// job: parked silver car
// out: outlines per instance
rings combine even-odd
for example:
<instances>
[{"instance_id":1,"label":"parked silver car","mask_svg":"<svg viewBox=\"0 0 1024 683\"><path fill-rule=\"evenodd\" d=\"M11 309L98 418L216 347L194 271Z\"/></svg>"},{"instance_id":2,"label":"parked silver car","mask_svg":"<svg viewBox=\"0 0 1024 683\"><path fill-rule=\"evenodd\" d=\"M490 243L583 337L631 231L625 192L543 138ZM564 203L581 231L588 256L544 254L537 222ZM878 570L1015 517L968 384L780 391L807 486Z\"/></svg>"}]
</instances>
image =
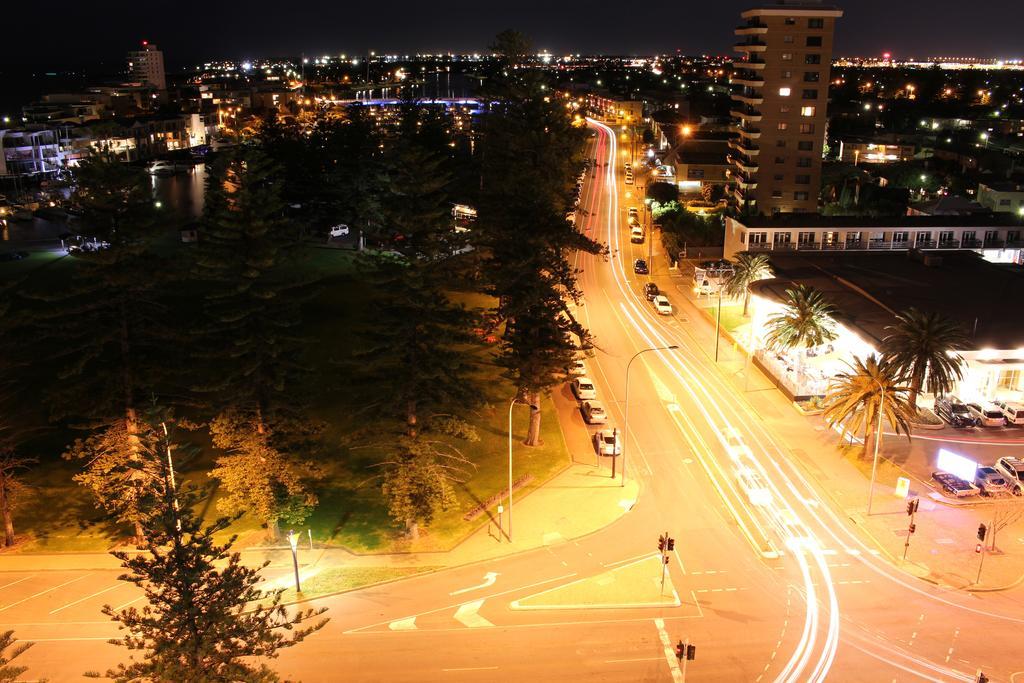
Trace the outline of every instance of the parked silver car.
<instances>
[{"instance_id":1,"label":"parked silver car","mask_svg":"<svg viewBox=\"0 0 1024 683\"><path fill-rule=\"evenodd\" d=\"M988 495L1004 493L1008 492L1009 488L1008 483L1001 473L993 467L987 466L981 466L976 469L975 483L978 487L982 495Z\"/></svg>"}]
</instances>

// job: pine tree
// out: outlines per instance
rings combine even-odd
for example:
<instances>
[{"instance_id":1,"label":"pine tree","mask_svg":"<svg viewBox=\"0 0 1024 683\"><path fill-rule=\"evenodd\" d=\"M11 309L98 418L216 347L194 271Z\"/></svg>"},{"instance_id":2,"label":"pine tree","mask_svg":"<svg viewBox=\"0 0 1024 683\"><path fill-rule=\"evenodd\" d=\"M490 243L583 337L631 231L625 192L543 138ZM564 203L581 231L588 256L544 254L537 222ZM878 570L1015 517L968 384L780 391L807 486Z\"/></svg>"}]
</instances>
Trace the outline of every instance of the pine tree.
<instances>
[{"instance_id":1,"label":"pine tree","mask_svg":"<svg viewBox=\"0 0 1024 683\"><path fill-rule=\"evenodd\" d=\"M19 457L11 447L6 447L0 442L0 514L3 520L4 528L4 545L9 547L15 544L14 512L31 494L31 488L21 480L21 474L37 461L33 458Z\"/></svg>"},{"instance_id":2,"label":"pine tree","mask_svg":"<svg viewBox=\"0 0 1024 683\"><path fill-rule=\"evenodd\" d=\"M482 270L487 280L485 291L498 299L497 316L506 323L500 362L521 393L532 405L539 406L541 396L562 380L570 360L591 347L591 337L571 312L567 302L580 303L575 271L569 260L572 251L599 252L601 247L581 233L564 218L572 206L575 178L582 169L584 138L580 130L573 127L564 109L552 103L538 73L519 64L525 52L520 34L500 34L497 44L505 58L490 87L495 98L485 119L480 203L476 244L483 254ZM533 408L526 444L537 445L540 441L540 410Z\"/></svg>"},{"instance_id":3,"label":"pine tree","mask_svg":"<svg viewBox=\"0 0 1024 683\"><path fill-rule=\"evenodd\" d=\"M218 501L218 509L225 514L235 515L250 512L268 527L273 538L279 538L281 521L291 525L300 525L308 516L317 502L317 497L308 489L307 482L320 474L314 462L298 460L273 446L273 432L265 428L261 432L251 417L229 410L222 413L210 423L210 429L214 445L227 453L217 458L216 465L209 475L219 481L226 495Z\"/></svg>"},{"instance_id":4,"label":"pine tree","mask_svg":"<svg viewBox=\"0 0 1024 683\"><path fill-rule=\"evenodd\" d=\"M227 528L232 520L225 517L204 528L191 509L196 500L193 492L180 490L171 483L169 471L165 468L158 494L145 521L147 533L147 553L113 552L128 572L120 578L142 588L148 604L140 609L132 606L119 611L106 604L102 611L129 633L111 642L143 655L106 672L106 676L125 683L143 680L197 683L280 680L263 660L275 658L280 649L297 644L326 623L326 618L303 626L323 613L325 609L300 611L290 614L280 603L281 591L260 591L260 569L244 566L237 552L230 552L235 537L220 545L213 537Z\"/></svg>"},{"instance_id":5,"label":"pine tree","mask_svg":"<svg viewBox=\"0 0 1024 683\"><path fill-rule=\"evenodd\" d=\"M15 639L13 629L0 633L0 683L13 683L20 679L21 674L28 670L28 667L13 665L10 663L31 647L35 643L29 642L19 642Z\"/></svg>"}]
</instances>

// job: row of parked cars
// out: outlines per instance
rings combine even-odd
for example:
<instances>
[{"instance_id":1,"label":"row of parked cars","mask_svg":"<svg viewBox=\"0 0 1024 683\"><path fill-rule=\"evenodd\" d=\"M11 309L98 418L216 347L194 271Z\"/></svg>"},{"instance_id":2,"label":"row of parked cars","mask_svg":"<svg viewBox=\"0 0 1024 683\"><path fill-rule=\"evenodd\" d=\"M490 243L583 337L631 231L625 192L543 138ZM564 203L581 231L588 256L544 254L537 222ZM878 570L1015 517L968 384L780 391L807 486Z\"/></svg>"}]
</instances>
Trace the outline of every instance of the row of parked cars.
<instances>
[{"instance_id":1,"label":"row of parked cars","mask_svg":"<svg viewBox=\"0 0 1024 683\"><path fill-rule=\"evenodd\" d=\"M1006 426L1024 425L1024 404L1000 401L988 402L964 402L954 395L950 395L937 398L934 404L934 412L941 418L955 428L997 427Z\"/></svg>"},{"instance_id":2,"label":"row of parked cars","mask_svg":"<svg viewBox=\"0 0 1024 683\"><path fill-rule=\"evenodd\" d=\"M931 478L948 494L955 497L978 495L988 496L1010 494L1019 496L1024 494L1024 462L1017 458L1006 456L998 459L993 466L979 466L975 472L974 481L969 481L947 472L934 472Z\"/></svg>"},{"instance_id":3,"label":"row of parked cars","mask_svg":"<svg viewBox=\"0 0 1024 683\"><path fill-rule=\"evenodd\" d=\"M622 451L620 433L618 429L614 427L609 428L609 415L603 404L598 398L597 390L593 381L588 377L586 363L582 360L576 360L569 369L569 373L573 378L570 383L571 390L579 403L581 414L586 424L603 427L592 434L592 440L595 450L599 456L618 457Z\"/></svg>"}]
</instances>

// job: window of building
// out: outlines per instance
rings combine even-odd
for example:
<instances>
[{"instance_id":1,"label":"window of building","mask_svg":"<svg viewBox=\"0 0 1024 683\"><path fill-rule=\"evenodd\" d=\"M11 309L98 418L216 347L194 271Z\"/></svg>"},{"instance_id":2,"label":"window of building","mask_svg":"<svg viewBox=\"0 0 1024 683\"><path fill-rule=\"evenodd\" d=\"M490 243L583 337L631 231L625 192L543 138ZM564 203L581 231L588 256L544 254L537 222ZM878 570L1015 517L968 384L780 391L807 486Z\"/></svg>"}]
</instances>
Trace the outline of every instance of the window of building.
<instances>
[{"instance_id":1,"label":"window of building","mask_svg":"<svg viewBox=\"0 0 1024 683\"><path fill-rule=\"evenodd\" d=\"M806 117L811 117L815 116L816 108L813 106L805 106L800 109L801 116Z\"/></svg>"},{"instance_id":2,"label":"window of building","mask_svg":"<svg viewBox=\"0 0 1024 683\"><path fill-rule=\"evenodd\" d=\"M781 87L778 92L779 96L784 97L789 97L791 94L791 88L787 87Z\"/></svg>"},{"instance_id":3,"label":"window of building","mask_svg":"<svg viewBox=\"0 0 1024 683\"><path fill-rule=\"evenodd\" d=\"M1012 230L1007 232L1007 241L1008 245L1011 243L1015 243L1020 241L1021 237L1021 231L1017 230Z\"/></svg>"},{"instance_id":4,"label":"window of building","mask_svg":"<svg viewBox=\"0 0 1024 683\"><path fill-rule=\"evenodd\" d=\"M777 127L778 131L785 131L788 127L788 126L787 122L778 122Z\"/></svg>"},{"instance_id":5,"label":"window of building","mask_svg":"<svg viewBox=\"0 0 1024 683\"><path fill-rule=\"evenodd\" d=\"M797 22L796 23L796 19L792 17L789 17L785 19L785 25L790 26L795 26Z\"/></svg>"},{"instance_id":6,"label":"window of building","mask_svg":"<svg viewBox=\"0 0 1024 683\"><path fill-rule=\"evenodd\" d=\"M813 145L814 145L813 141L798 141L798 150L803 151L813 151Z\"/></svg>"},{"instance_id":7,"label":"window of building","mask_svg":"<svg viewBox=\"0 0 1024 683\"><path fill-rule=\"evenodd\" d=\"M812 123L802 123L799 130L801 134L810 134L814 133L815 129L815 125Z\"/></svg>"},{"instance_id":8,"label":"window of building","mask_svg":"<svg viewBox=\"0 0 1024 683\"><path fill-rule=\"evenodd\" d=\"M824 29L824 22L823 18L810 18L808 21L808 29Z\"/></svg>"},{"instance_id":9,"label":"window of building","mask_svg":"<svg viewBox=\"0 0 1024 683\"><path fill-rule=\"evenodd\" d=\"M772 195L771 195L773 199L781 199L783 195L782 190L774 189L776 190L772 190Z\"/></svg>"},{"instance_id":10,"label":"window of building","mask_svg":"<svg viewBox=\"0 0 1024 683\"><path fill-rule=\"evenodd\" d=\"M931 240L931 231L921 231L916 234L915 243L917 245L921 245L928 244Z\"/></svg>"},{"instance_id":11,"label":"window of building","mask_svg":"<svg viewBox=\"0 0 1024 683\"><path fill-rule=\"evenodd\" d=\"M774 163L778 165L779 164L785 164L786 160L784 157L775 157Z\"/></svg>"},{"instance_id":12,"label":"window of building","mask_svg":"<svg viewBox=\"0 0 1024 683\"><path fill-rule=\"evenodd\" d=\"M816 89L804 89L802 92L802 99L808 100L809 99L817 99L819 91Z\"/></svg>"},{"instance_id":13,"label":"window of building","mask_svg":"<svg viewBox=\"0 0 1024 683\"><path fill-rule=\"evenodd\" d=\"M800 184L809 185L811 179L810 175L796 175L795 180L795 184Z\"/></svg>"},{"instance_id":14,"label":"window of building","mask_svg":"<svg viewBox=\"0 0 1024 683\"><path fill-rule=\"evenodd\" d=\"M809 198L809 193L805 191L798 191L794 193L794 200L799 201L807 201Z\"/></svg>"},{"instance_id":15,"label":"window of building","mask_svg":"<svg viewBox=\"0 0 1024 683\"><path fill-rule=\"evenodd\" d=\"M697 169L689 168L687 172L688 179L695 180L703 179L705 176L705 169Z\"/></svg>"},{"instance_id":16,"label":"window of building","mask_svg":"<svg viewBox=\"0 0 1024 683\"><path fill-rule=\"evenodd\" d=\"M791 61L793 58L793 54L791 53L781 53L780 57L782 61Z\"/></svg>"},{"instance_id":17,"label":"window of building","mask_svg":"<svg viewBox=\"0 0 1024 683\"><path fill-rule=\"evenodd\" d=\"M998 388L1012 391L1016 391L1020 384L1020 369L1011 369L1009 370L1003 370L999 372L997 384Z\"/></svg>"},{"instance_id":18,"label":"window of building","mask_svg":"<svg viewBox=\"0 0 1024 683\"><path fill-rule=\"evenodd\" d=\"M1010 206L1011 204L1011 200L1009 199L1002 199L998 202L1000 206Z\"/></svg>"},{"instance_id":19,"label":"window of building","mask_svg":"<svg viewBox=\"0 0 1024 683\"><path fill-rule=\"evenodd\" d=\"M821 55L816 53L813 53L805 55L805 64L810 65L816 65L821 63Z\"/></svg>"},{"instance_id":20,"label":"window of building","mask_svg":"<svg viewBox=\"0 0 1024 683\"><path fill-rule=\"evenodd\" d=\"M787 35L783 37L783 42L786 43L793 43L795 38L791 35Z\"/></svg>"},{"instance_id":21,"label":"window of building","mask_svg":"<svg viewBox=\"0 0 1024 683\"><path fill-rule=\"evenodd\" d=\"M782 72L780 77L785 80L786 79L791 79L793 75L793 72L788 70Z\"/></svg>"},{"instance_id":22,"label":"window of building","mask_svg":"<svg viewBox=\"0 0 1024 683\"><path fill-rule=\"evenodd\" d=\"M986 242L990 242L998 240L998 231L986 231L984 238Z\"/></svg>"},{"instance_id":23,"label":"window of building","mask_svg":"<svg viewBox=\"0 0 1024 683\"><path fill-rule=\"evenodd\" d=\"M909 233L905 231L893 232L893 243L906 243L909 238Z\"/></svg>"},{"instance_id":24,"label":"window of building","mask_svg":"<svg viewBox=\"0 0 1024 683\"><path fill-rule=\"evenodd\" d=\"M822 36L808 36L806 39L806 46L811 47L821 47L823 43Z\"/></svg>"},{"instance_id":25,"label":"window of building","mask_svg":"<svg viewBox=\"0 0 1024 683\"><path fill-rule=\"evenodd\" d=\"M798 235L798 244L803 245L809 245L815 243L815 232L800 232Z\"/></svg>"},{"instance_id":26,"label":"window of building","mask_svg":"<svg viewBox=\"0 0 1024 683\"><path fill-rule=\"evenodd\" d=\"M767 243L767 232L752 232L748 234L748 244L763 244Z\"/></svg>"},{"instance_id":27,"label":"window of building","mask_svg":"<svg viewBox=\"0 0 1024 683\"><path fill-rule=\"evenodd\" d=\"M790 112L790 106L788 105L781 105L779 110L781 114L785 114Z\"/></svg>"},{"instance_id":28,"label":"window of building","mask_svg":"<svg viewBox=\"0 0 1024 683\"><path fill-rule=\"evenodd\" d=\"M976 239L976 235L975 231L964 231L961 236L962 242L965 243L971 243Z\"/></svg>"},{"instance_id":29,"label":"window of building","mask_svg":"<svg viewBox=\"0 0 1024 683\"><path fill-rule=\"evenodd\" d=\"M804 72L804 82L820 82L820 72L814 71L810 71L808 72Z\"/></svg>"},{"instance_id":30,"label":"window of building","mask_svg":"<svg viewBox=\"0 0 1024 683\"><path fill-rule=\"evenodd\" d=\"M801 157L797 159L796 166L802 168L807 168L811 167L812 163L812 159L809 157Z\"/></svg>"},{"instance_id":31,"label":"window of building","mask_svg":"<svg viewBox=\"0 0 1024 683\"><path fill-rule=\"evenodd\" d=\"M777 139L776 142L776 147L779 148L785 148L786 146L787 141L783 139Z\"/></svg>"},{"instance_id":32,"label":"window of building","mask_svg":"<svg viewBox=\"0 0 1024 683\"><path fill-rule=\"evenodd\" d=\"M940 231L939 236L939 243L944 245L954 243L954 231Z\"/></svg>"}]
</instances>

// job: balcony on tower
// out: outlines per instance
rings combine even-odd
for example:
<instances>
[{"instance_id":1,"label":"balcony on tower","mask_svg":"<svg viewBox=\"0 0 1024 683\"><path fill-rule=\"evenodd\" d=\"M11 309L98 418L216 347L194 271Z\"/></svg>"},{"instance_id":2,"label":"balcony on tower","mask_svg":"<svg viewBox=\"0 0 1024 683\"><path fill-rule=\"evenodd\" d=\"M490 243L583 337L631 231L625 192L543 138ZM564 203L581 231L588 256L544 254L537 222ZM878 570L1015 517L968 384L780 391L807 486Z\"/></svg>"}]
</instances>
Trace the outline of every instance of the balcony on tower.
<instances>
[{"instance_id":1,"label":"balcony on tower","mask_svg":"<svg viewBox=\"0 0 1024 683\"><path fill-rule=\"evenodd\" d=\"M746 23L736 27L734 32L736 36L761 35L768 33L768 26L762 22L759 18L752 17Z\"/></svg>"},{"instance_id":2,"label":"balcony on tower","mask_svg":"<svg viewBox=\"0 0 1024 683\"><path fill-rule=\"evenodd\" d=\"M734 45L734 50L740 52L755 53L767 51L767 44L759 38L755 36L748 36L745 40Z\"/></svg>"},{"instance_id":3,"label":"balcony on tower","mask_svg":"<svg viewBox=\"0 0 1024 683\"><path fill-rule=\"evenodd\" d=\"M739 105L737 106L733 106L730 110L730 114L732 117L746 121L756 122L762 120L762 112L750 106L744 105Z\"/></svg>"}]
</instances>

